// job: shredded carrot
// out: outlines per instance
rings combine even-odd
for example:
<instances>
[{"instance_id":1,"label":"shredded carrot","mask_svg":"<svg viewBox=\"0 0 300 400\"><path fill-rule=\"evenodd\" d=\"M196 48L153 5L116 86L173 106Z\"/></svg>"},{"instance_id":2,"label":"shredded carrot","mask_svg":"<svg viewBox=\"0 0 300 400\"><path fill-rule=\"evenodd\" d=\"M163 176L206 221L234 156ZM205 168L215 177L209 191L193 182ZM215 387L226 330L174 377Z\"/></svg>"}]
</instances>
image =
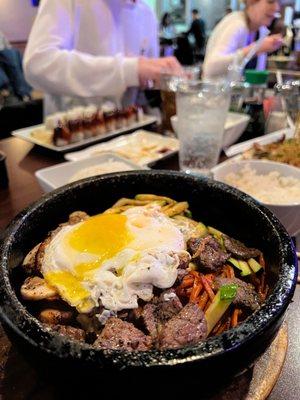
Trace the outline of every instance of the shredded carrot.
<instances>
[{"instance_id":1,"label":"shredded carrot","mask_svg":"<svg viewBox=\"0 0 300 400\"><path fill-rule=\"evenodd\" d=\"M185 279L184 279L180 285L181 288L185 288L190 287L194 284L194 279L193 277L189 277Z\"/></svg>"},{"instance_id":2,"label":"shredded carrot","mask_svg":"<svg viewBox=\"0 0 300 400\"><path fill-rule=\"evenodd\" d=\"M191 293L193 288L191 287L185 290L186 294L186 295L190 296Z\"/></svg>"},{"instance_id":3,"label":"shredded carrot","mask_svg":"<svg viewBox=\"0 0 300 400\"><path fill-rule=\"evenodd\" d=\"M202 275L200 277L204 288L208 294L211 301L213 301L213 300L215 296L215 295L207 279Z\"/></svg>"},{"instance_id":4,"label":"shredded carrot","mask_svg":"<svg viewBox=\"0 0 300 400\"><path fill-rule=\"evenodd\" d=\"M265 262L262 252L259 257L259 263L265 270Z\"/></svg>"},{"instance_id":5,"label":"shredded carrot","mask_svg":"<svg viewBox=\"0 0 300 400\"><path fill-rule=\"evenodd\" d=\"M261 277L258 289L259 294L263 297L264 297L265 285L265 273L263 273Z\"/></svg>"},{"instance_id":6,"label":"shredded carrot","mask_svg":"<svg viewBox=\"0 0 300 400\"><path fill-rule=\"evenodd\" d=\"M222 324L222 320L219 320L217 324L215 325L214 329L213 329L211 334L212 336L216 334L220 328Z\"/></svg>"},{"instance_id":7,"label":"shredded carrot","mask_svg":"<svg viewBox=\"0 0 300 400\"><path fill-rule=\"evenodd\" d=\"M196 278L199 278L200 275L199 272L195 271L190 271L190 275L192 275Z\"/></svg>"},{"instance_id":8,"label":"shredded carrot","mask_svg":"<svg viewBox=\"0 0 300 400\"><path fill-rule=\"evenodd\" d=\"M208 281L210 284L211 285L215 277L214 274L206 274L205 277Z\"/></svg>"},{"instance_id":9,"label":"shredded carrot","mask_svg":"<svg viewBox=\"0 0 300 400\"><path fill-rule=\"evenodd\" d=\"M230 325L230 319L227 319L219 328L216 333L218 335L229 329Z\"/></svg>"},{"instance_id":10,"label":"shredded carrot","mask_svg":"<svg viewBox=\"0 0 300 400\"><path fill-rule=\"evenodd\" d=\"M209 299L209 296L207 292L205 290L202 295L200 297L199 302L198 304L200 309L204 310L207 303Z\"/></svg>"},{"instance_id":11,"label":"shredded carrot","mask_svg":"<svg viewBox=\"0 0 300 400\"><path fill-rule=\"evenodd\" d=\"M233 267L232 267L229 265L227 265L227 269L229 276L230 279L233 279L235 276L234 270Z\"/></svg>"},{"instance_id":12,"label":"shredded carrot","mask_svg":"<svg viewBox=\"0 0 300 400\"><path fill-rule=\"evenodd\" d=\"M193 287L191 293L190 298L190 302L195 303L197 302L197 299L201 291L203 286L202 286L201 282L197 279L195 279Z\"/></svg>"},{"instance_id":13,"label":"shredded carrot","mask_svg":"<svg viewBox=\"0 0 300 400\"><path fill-rule=\"evenodd\" d=\"M241 315L241 310L236 308L233 313L231 319L231 327L233 328L237 326L238 324L238 320L240 313Z\"/></svg>"}]
</instances>

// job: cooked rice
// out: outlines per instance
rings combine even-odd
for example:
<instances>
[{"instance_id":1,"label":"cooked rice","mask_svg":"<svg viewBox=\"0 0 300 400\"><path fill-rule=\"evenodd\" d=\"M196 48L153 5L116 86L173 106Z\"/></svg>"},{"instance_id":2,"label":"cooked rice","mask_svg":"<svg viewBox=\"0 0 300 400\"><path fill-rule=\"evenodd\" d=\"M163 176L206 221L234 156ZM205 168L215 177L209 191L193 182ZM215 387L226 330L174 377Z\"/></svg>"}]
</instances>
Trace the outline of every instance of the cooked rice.
<instances>
[{"instance_id":1,"label":"cooked rice","mask_svg":"<svg viewBox=\"0 0 300 400\"><path fill-rule=\"evenodd\" d=\"M288 205L297 203L300 204L300 179L288 176L282 176L277 170L264 175L257 174L255 170L251 168L247 165L241 169L238 173L229 173L225 178L225 182L250 195L260 201L267 204Z\"/></svg>"},{"instance_id":2,"label":"cooked rice","mask_svg":"<svg viewBox=\"0 0 300 400\"><path fill-rule=\"evenodd\" d=\"M119 161L108 160L108 162L103 163L84 168L73 175L69 181L70 183L82 179L90 177L108 173L133 170L134 168L127 164L123 162Z\"/></svg>"}]
</instances>

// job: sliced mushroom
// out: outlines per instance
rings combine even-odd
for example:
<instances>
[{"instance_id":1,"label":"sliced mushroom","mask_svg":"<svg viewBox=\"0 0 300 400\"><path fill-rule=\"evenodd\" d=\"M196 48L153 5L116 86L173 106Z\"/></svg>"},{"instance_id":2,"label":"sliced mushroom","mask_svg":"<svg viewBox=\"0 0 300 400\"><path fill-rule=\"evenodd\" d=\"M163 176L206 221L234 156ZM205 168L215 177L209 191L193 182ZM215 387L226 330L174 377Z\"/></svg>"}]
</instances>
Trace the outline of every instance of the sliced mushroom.
<instances>
[{"instance_id":1,"label":"sliced mushroom","mask_svg":"<svg viewBox=\"0 0 300 400\"><path fill-rule=\"evenodd\" d=\"M39 277L28 277L25 281L21 287L21 294L24 300L35 301L43 300L48 299L56 299L58 294L55 288L48 285L45 280Z\"/></svg>"},{"instance_id":2,"label":"sliced mushroom","mask_svg":"<svg viewBox=\"0 0 300 400\"><path fill-rule=\"evenodd\" d=\"M40 243L34 247L26 256L22 264L23 269L27 272L25 273L32 274L35 270L36 272L36 257L41 243Z\"/></svg>"},{"instance_id":3,"label":"sliced mushroom","mask_svg":"<svg viewBox=\"0 0 300 400\"><path fill-rule=\"evenodd\" d=\"M73 312L71 311L65 311L54 309L46 309L42 311L41 311L38 317L41 322L52 325L58 325L56 324L62 325L66 325L70 323L72 321L73 317Z\"/></svg>"},{"instance_id":4,"label":"sliced mushroom","mask_svg":"<svg viewBox=\"0 0 300 400\"><path fill-rule=\"evenodd\" d=\"M88 214L82 211L75 211L69 215L69 219L68 223L71 225L74 225L87 219L89 216Z\"/></svg>"}]
</instances>

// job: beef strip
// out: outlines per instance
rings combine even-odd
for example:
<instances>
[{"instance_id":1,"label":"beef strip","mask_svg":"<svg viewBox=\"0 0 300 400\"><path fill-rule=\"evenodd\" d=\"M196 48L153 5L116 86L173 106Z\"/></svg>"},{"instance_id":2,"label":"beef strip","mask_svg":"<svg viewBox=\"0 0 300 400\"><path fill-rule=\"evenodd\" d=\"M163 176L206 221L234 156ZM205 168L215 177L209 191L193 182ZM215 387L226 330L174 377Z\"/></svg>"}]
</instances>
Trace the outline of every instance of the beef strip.
<instances>
[{"instance_id":1,"label":"beef strip","mask_svg":"<svg viewBox=\"0 0 300 400\"><path fill-rule=\"evenodd\" d=\"M149 333L151 337L156 338L158 333L158 324L157 315L156 310L157 312L157 307L154 303L149 303L144 306L144 308L141 317L143 325L147 333L148 332Z\"/></svg>"},{"instance_id":2,"label":"beef strip","mask_svg":"<svg viewBox=\"0 0 300 400\"><path fill-rule=\"evenodd\" d=\"M127 322L115 317L111 317L107 322L103 330L94 343L94 346L105 349L115 349L131 351L143 351L147 350L151 348L152 342L151 338L138 329L131 323Z\"/></svg>"},{"instance_id":3,"label":"beef strip","mask_svg":"<svg viewBox=\"0 0 300 400\"><path fill-rule=\"evenodd\" d=\"M262 300L258 293L255 290L254 286L243 281L237 278L230 279L230 278L217 277L214 282L214 289L217 290L221 287L225 285L235 284L238 286L237 295L233 303L234 305L253 311L257 310L261 306Z\"/></svg>"},{"instance_id":4,"label":"beef strip","mask_svg":"<svg viewBox=\"0 0 300 400\"><path fill-rule=\"evenodd\" d=\"M51 329L69 338L83 342L85 341L85 333L82 329L76 328L70 326L58 325L53 325L55 326L51 326Z\"/></svg>"},{"instance_id":5,"label":"beef strip","mask_svg":"<svg viewBox=\"0 0 300 400\"><path fill-rule=\"evenodd\" d=\"M146 304L143 310L142 315L143 324L146 330L153 338L157 337L162 324L163 324L176 315L180 312L183 307L180 300L176 294L174 289L169 289L162 292L160 296L153 299L151 303Z\"/></svg>"},{"instance_id":6,"label":"beef strip","mask_svg":"<svg viewBox=\"0 0 300 400\"><path fill-rule=\"evenodd\" d=\"M159 349L173 349L194 344L207 337L207 323L205 319L203 311L195 304L189 303L177 315L172 318L163 326L159 336Z\"/></svg>"},{"instance_id":7,"label":"beef strip","mask_svg":"<svg viewBox=\"0 0 300 400\"><path fill-rule=\"evenodd\" d=\"M179 263L178 270L177 283L180 284L182 280L188 273L187 269L191 260L191 256L187 252L183 252L179 257Z\"/></svg>"},{"instance_id":8,"label":"beef strip","mask_svg":"<svg viewBox=\"0 0 300 400\"><path fill-rule=\"evenodd\" d=\"M230 256L231 255L223 251L219 243L212 236L208 236L204 238L191 238L187 244L189 252L192 254L192 260L203 269L209 272L217 272L223 266Z\"/></svg>"},{"instance_id":9,"label":"beef strip","mask_svg":"<svg viewBox=\"0 0 300 400\"><path fill-rule=\"evenodd\" d=\"M229 237L227 235L223 235L225 249L229 252L234 256L240 259L246 260L257 257L261 255L261 252L257 249L253 248L249 248L239 241Z\"/></svg>"}]
</instances>

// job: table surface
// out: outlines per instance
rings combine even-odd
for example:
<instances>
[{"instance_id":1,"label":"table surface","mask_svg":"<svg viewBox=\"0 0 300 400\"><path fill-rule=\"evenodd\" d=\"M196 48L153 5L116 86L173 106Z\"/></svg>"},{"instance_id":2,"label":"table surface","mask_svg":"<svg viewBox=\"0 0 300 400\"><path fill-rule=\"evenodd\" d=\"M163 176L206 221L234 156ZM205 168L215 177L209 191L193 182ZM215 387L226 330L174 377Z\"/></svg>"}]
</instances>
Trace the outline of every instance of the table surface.
<instances>
[{"instance_id":1,"label":"table surface","mask_svg":"<svg viewBox=\"0 0 300 400\"><path fill-rule=\"evenodd\" d=\"M40 198L42 192L35 178L34 173L39 169L59 163L63 161L63 157L49 152L16 138L10 138L0 141L0 150L6 154L9 179L9 187L6 189L0 189L0 229L4 229L7 224L22 210L31 203ZM300 335L299 331L300 321L300 315L299 311L300 303L300 286L297 287L293 302L290 306L286 319L288 324L289 334L289 346L286 361L281 376L268 400L298 400L300 391ZM174 169L178 168L178 161L176 157L156 164L156 168L168 169Z\"/></svg>"}]
</instances>

